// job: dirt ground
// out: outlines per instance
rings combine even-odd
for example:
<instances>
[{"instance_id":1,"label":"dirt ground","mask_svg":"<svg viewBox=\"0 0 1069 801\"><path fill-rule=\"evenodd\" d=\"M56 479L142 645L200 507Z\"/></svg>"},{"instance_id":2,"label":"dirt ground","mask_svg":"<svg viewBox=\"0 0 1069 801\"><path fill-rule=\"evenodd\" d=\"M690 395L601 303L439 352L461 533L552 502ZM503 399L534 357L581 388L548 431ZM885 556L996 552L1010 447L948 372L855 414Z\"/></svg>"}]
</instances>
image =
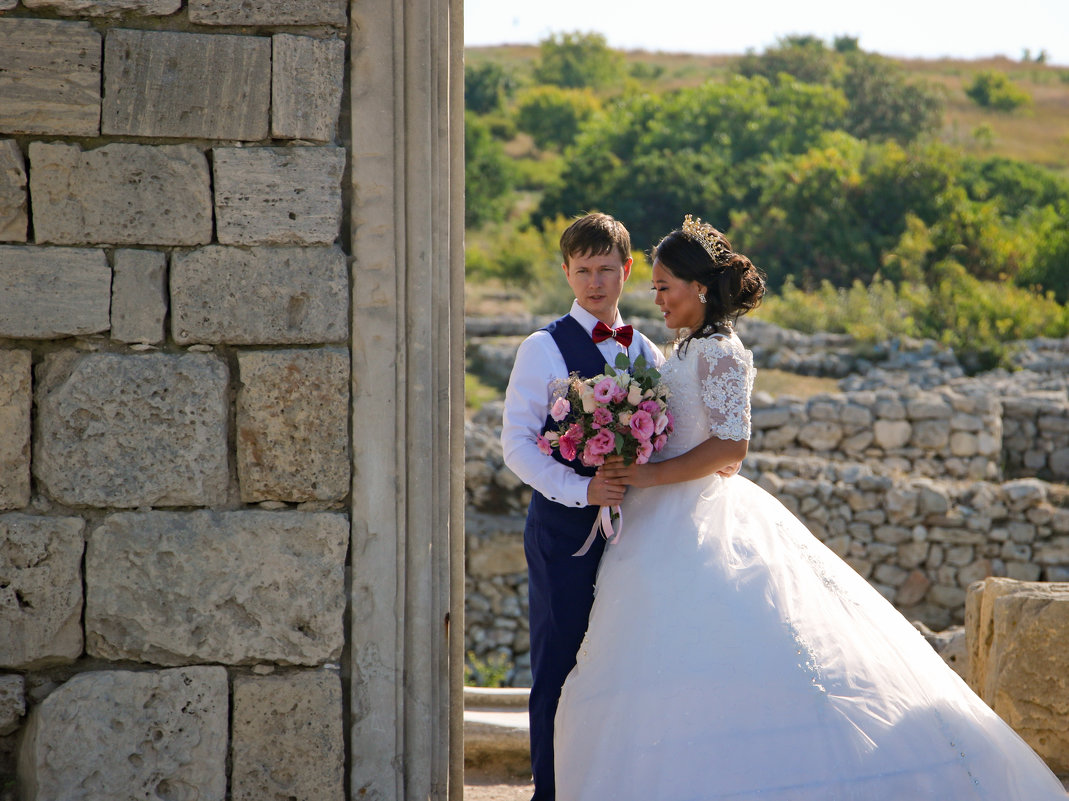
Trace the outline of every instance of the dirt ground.
<instances>
[{"instance_id":1,"label":"dirt ground","mask_svg":"<svg viewBox=\"0 0 1069 801\"><path fill-rule=\"evenodd\" d=\"M518 763L510 765L506 764L473 765L469 763L465 766L464 801L530 801L533 792L533 788L528 765L524 764L522 770Z\"/></svg>"}]
</instances>

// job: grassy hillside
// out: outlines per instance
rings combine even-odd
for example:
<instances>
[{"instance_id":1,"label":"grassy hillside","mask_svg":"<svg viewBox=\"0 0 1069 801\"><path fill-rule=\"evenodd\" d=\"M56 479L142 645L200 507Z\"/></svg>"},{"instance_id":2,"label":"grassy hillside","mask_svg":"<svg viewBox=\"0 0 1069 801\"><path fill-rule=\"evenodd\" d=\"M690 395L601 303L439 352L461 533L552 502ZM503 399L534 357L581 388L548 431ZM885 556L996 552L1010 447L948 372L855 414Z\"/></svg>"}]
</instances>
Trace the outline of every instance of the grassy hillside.
<instances>
[{"instance_id":1,"label":"grassy hillside","mask_svg":"<svg viewBox=\"0 0 1069 801\"><path fill-rule=\"evenodd\" d=\"M913 79L923 80L941 88L945 98L945 116L941 137L947 143L975 155L999 155L1038 164L1069 176L1069 67L993 58L980 60L912 60L892 59ZM659 91L699 85L706 81L725 79L737 57L724 55L699 55L635 51L625 51L623 57L632 77L627 91ZM1009 114L979 107L965 95L965 89L979 72L989 70L1005 73L1033 98L1032 107ZM467 64L492 61L523 74L528 71L540 55L538 46L503 46L466 48ZM524 152L523 140L514 146L514 152Z\"/></svg>"}]
</instances>

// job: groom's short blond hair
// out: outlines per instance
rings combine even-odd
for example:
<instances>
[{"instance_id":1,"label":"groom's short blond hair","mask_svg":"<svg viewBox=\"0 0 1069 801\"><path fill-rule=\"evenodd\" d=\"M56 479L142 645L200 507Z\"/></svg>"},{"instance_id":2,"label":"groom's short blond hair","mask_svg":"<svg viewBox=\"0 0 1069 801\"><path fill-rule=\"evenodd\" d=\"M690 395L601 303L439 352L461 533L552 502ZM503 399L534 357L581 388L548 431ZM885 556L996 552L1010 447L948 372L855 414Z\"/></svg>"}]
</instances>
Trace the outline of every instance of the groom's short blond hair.
<instances>
[{"instance_id":1,"label":"groom's short blond hair","mask_svg":"<svg viewBox=\"0 0 1069 801\"><path fill-rule=\"evenodd\" d=\"M576 219L563 233L560 239L560 249L565 262L570 264L571 258L575 256L606 254L616 250L624 262L630 258L630 235L624 225L610 215L598 212L593 212Z\"/></svg>"}]
</instances>

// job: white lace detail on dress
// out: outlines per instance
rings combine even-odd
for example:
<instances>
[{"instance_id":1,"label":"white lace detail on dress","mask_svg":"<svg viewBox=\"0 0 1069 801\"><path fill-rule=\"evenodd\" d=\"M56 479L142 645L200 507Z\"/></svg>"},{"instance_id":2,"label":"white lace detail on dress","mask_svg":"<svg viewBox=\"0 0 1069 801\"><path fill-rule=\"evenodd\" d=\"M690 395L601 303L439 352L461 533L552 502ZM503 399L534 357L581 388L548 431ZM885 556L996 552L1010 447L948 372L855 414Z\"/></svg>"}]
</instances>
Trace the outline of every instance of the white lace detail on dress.
<instances>
[{"instance_id":1,"label":"white lace detail on dress","mask_svg":"<svg viewBox=\"0 0 1069 801\"><path fill-rule=\"evenodd\" d=\"M751 434L750 413L750 396L752 391L754 372L752 354L742 348L737 339L714 336L695 341L698 372L701 382L701 396L707 410L710 434L720 439L737 441L749 439Z\"/></svg>"}]
</instances>

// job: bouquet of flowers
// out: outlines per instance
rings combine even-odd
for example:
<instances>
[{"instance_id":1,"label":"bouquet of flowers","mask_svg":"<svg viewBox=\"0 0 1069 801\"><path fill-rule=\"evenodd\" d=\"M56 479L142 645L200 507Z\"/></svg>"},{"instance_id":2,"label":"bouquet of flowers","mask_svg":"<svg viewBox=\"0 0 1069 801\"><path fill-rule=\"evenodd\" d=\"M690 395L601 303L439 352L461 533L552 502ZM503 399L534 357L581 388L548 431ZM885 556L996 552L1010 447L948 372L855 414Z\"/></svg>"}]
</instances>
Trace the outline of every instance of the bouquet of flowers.
<instances>
[{"instance_id":1,"label":"bouquet of flowers","mask_svg":"<svg viewBox=\"0 0 1069 801\"><path fill-rule=\"evenodd\" d=\"M667 407L668 388L660 382L660 373L639 356L632 367L625 353L617 356L615 368L607 364L603 373L584 380L573 374L558 390L549 416L560 425L557 431L547 431L538 438L538 448L548 455L555 446L569 462L577 457L584 466L593 467L603 464L607 456L614 454L622 456L626 463L646 464L654 452L662 450L673 427L673 418ZM619 538L619 507L603 508L587 542L576 555L585 554L599 527L611 543Z\"/></svg>"}]
</instances>

